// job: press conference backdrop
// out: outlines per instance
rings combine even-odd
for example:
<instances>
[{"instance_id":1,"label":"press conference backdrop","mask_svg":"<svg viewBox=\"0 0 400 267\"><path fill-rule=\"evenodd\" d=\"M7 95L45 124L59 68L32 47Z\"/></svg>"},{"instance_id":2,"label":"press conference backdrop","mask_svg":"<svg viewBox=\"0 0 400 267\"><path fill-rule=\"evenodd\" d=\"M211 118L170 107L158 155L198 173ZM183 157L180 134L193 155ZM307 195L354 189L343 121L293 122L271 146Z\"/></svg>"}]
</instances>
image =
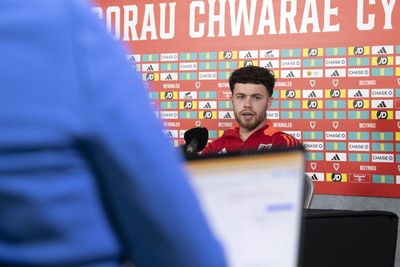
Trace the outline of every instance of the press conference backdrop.
<instances>
[{"instance_id":1,"label":"press conference backdrop","mask_svg":"<svg viewBox=\"0 0 400 267\"><path fill-rule=\"evenodd\" d=\"M150 100L157 116L164 120L165 133L171 140L172 145L177 146L184 142L183 137L185 130L197 126L204 126L209 130L210 140L221 136L223 131L235 125L227 79L234 69L250 64L271 68L278 79L274 94L275 100L267 115L274 126L295 136L303 142L307 150L307 174L315 180L316 194L335 194L355 196L400 197L400 60L400 4L394 0L369 1L365 0L343 1L292 0L242 1L223 0L203 1L164 1L98 0L92 11L105 23L111 35L131 48L132 52L126 56L134 72L139 72L149 92Z\"/></svg>"}]
</instances>

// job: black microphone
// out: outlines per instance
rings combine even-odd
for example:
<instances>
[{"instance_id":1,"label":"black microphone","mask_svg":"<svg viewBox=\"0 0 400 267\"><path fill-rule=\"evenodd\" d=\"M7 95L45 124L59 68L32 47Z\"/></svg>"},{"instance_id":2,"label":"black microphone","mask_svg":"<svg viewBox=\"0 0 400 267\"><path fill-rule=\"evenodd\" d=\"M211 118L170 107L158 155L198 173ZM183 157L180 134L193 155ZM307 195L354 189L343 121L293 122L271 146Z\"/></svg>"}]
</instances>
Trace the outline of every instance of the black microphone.
<instances>
[{"instance_id":1,"label":"black microphone","mask_svg":"<svg viewBox=\"0 0 400 267\"><path fill-rule=\"evenodd\" d=\"M207 128L203 127L196 127L190 129L186 131L184 135L184 139L187 145L186 147L186 151L184 151L188 154L192 154L196 152L199 152L203 150L207 144L208 138L208 132Z\"/></svg>"}]
</instances>

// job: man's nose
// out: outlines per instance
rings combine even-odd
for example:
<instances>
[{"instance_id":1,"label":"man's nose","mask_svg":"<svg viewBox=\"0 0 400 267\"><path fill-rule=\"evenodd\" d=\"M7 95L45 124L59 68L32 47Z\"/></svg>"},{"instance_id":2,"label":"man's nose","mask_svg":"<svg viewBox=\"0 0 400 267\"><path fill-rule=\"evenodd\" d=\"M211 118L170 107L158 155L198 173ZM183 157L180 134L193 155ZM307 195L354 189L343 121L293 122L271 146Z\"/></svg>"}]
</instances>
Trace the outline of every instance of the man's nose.
<instances>
[{"instance_id":1,"label":"man's nose","mask_svg":"<svg viewBox=\"0 0 400 267\"><path fill-rule=\"evenodd\" d=\"M252 103L251 98L245 98L244 106L247 107L251 107L252 105Z\"/></svg>"}]
</instances>

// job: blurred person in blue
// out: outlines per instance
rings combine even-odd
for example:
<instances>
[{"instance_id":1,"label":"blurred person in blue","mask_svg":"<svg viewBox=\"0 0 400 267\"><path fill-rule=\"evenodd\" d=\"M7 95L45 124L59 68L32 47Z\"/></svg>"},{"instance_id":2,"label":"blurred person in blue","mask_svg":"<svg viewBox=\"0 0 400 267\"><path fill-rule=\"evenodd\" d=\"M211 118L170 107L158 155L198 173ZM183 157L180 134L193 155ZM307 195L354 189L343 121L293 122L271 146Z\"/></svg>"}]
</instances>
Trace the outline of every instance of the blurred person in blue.
<instances>
[{"instance_id":1,"label":"blurred person in blue","mask_svg":"<svg viewBox=\"0 0 400 267\"><path fill-rule=\"evenodd\" d=\"M0 266L46 266L109 267L120 266L123 261L131 261L138 267L226 267L222 248L211 232L197 200L188 182L181 158L170 146L149 104L146 93L138 75L131 71L125 59L125 49L110 37L90 10L90 4L82 0L29 0L5 0L0 2L0 134Z\"/></svg>"}]
</instances>

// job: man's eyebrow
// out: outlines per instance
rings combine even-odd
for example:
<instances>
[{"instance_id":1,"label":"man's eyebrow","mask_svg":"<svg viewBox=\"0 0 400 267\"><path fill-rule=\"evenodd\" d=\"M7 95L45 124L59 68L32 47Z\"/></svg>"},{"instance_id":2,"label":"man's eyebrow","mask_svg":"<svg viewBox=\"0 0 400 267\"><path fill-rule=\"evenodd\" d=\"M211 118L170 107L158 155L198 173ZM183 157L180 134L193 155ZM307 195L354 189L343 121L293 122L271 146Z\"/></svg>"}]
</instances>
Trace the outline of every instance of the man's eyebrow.
<instances>
[{"instance_id":1,"label":"man's eyebrow","mask_svg":"<svg viewBox=\"0 0 400 267\"><path fill-rule=\"evenodd\" d=\"M247 94L242 92L238 92L233 95L242 95L257 96L262 96L262 94L260 93Z\"/></svg>"}]
</instances>

